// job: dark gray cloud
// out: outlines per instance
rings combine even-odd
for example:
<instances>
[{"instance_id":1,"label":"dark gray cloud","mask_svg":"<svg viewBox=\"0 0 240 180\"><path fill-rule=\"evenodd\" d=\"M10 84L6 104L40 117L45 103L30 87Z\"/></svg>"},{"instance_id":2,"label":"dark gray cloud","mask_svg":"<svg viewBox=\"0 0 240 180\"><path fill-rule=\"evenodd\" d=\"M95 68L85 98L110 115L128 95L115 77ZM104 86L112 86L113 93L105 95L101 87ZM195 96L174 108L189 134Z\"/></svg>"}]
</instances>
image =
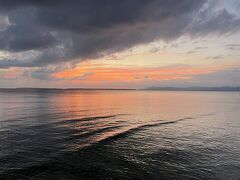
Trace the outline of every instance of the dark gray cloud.
<instances>
[{"instance_id":1,"label":"dark gray cloud","mask_svg":"<svg viewBox=\"0 0 240 180\"><path fill-rule=\"evenodd\" d=\"M198 46L200 47L195 47L193 50L187 51L187 54L191 54L198 53L203 52L201 51L205 50L209 48L204 46L202 47Z\"/></svg>"},{"instance_id":2,"label":"dark gray cloud","mask_svg":"<svg viewBox=\"0 0 240 180\"><path fill-rule=\"evenodd\" d=\"M225 8L214 13L210 16L208 17L204 17L207 15L202 15L202 19L201 17L197 22L193 23L192 27L190 27L188 31L189 31L191 35L196 36L200 36L207 35L213 33L221 35L221 34L228 33L232 33L238 31L240 27L240 19L236 17L232 14L227 11Z\"/></svg>"},{"instance_id":3,"label":"dark gray cloud","mask_svg":"<svg viewBox=\"0 0 240 180\"><path fill-rule=\"evenodd\" d=\"M65 80L65 78L61 78L55 77L52 76L53 73L58 72L63 69L63 67L57 66L51 67L42 67L32 70L27 70L23 71L22 76L25 77L32 78L32 79L52 81L53 80ZM96 73L90 72L86 72L78 76L71 78L67 78L67 80L86 80L90 77Z\"/></svg>"},{"instance_id":4,"label":"dark gray cloud","mask_svg":"<svg viewBox=\"0 0 240 180\"><path fill-rule=\"evenodd\" d=\"M53 72L46 69L39 69L37 70L36 70L32 72L25 72L25 73L24 75L28 77L30 77L34 79L45 80L50 80L52 79L51 74Z\"/></svg>"},{"instance_id":5,"label":"dark gray cloud","mask_svg":"<svg viewBox=\"0 0 240 180\"><path fill-rule=\"evenodd\" d=\"M198 46L200 47L196 47L193 49L198 51L207 49L209 47L202 46L204 47L202 47Z\"/></svg>"},{"instance_id":6,"label":"dark gray cloud","mask_svg":"<svg viewBox=\"0 0 240 180\"><path fill-rule=\"evenodd\" d=\"M136 45L150 42L159 39L166 41L171 41L185 34L193 36L205 35L211 33L225 33L238 29L240 24L238 19L226 10L222 10L215 13L208 13L213 9L204 7L209 3L208 0L180 0L122 0L118 1L110 0L36 0L12 0L10 1L0 0L0 13L8 17L10 24L6 29L0 32L0 50L12 52L25 52L31 50L37 51L39 54L31 59L13 59L10 57L0 60L0 68L5 68L14 66L21 67L37 67L64 62L78 58L83 59L94 58L126 49Z\"/></svg>"},{"instance_id":7,"label":"dark gray cloud","mask_svg":"<svg viewBox=\"0 0 240 180\"><path fill-rule=\"evenodd\" d=\"M239 51L240 49L240 44L226 44L224 47L229 50L235 50Z\"/></svg>"},{"instance_id":8,"label":"dark gray cloud","mask_svg":"<svg viewBox=\"0 0 240 180\"><path fill-rule=\"evenodd\" d=\"M56 40L53 35L52 36L49 30L49 29L43 26L42 26L36 22L37 15L36 14L36 10L32 8L25 8L21 9L17 9L14 11L9 13L9 23L13 23L5 30L6 31L0 32L0 49L10 51L19 52L29 50L37 50L47 48L56 44Z\"/></svg>"},{"instance_id":9,"label":"dark gray cloud","mask_svg":"<svg viewBox=\"0 0 240 180\"><path fill-rule=\"evenodd\" d=\"M218 55L216 56L210 56L205 58L205 59L210 60L218 60L224 58L224 56L222 55Z\"/></svg>"}]
</instances>

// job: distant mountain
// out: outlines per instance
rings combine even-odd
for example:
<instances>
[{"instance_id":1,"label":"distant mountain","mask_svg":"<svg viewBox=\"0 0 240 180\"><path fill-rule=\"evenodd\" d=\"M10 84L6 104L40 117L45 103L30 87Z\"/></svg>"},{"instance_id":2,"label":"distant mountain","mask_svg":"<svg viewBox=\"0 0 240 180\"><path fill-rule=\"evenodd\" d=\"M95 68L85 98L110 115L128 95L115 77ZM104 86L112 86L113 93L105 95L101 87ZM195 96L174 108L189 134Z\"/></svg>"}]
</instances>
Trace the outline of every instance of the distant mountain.
<instances>
[{"instance_id":1,"label":"distant mountain","mask_svg":"<svg viewBox=\"0 0 240 180\"><path fill-rule=\"evenodd\" d=\"M124 89L104 88L106 89L102 88L67 88L63 89L59 88L0 88L0 92L56 92L60 91L58 92L65 91L73 91L90 90L137 90L135 89Z\"/></svg>"},{"instance_id":2,"label":"distant mountain","mask_svg":"<svg viewBox=\"0 0 240 180\"><path fill-rule=\"evenodd\" d=\"M59 88L0 88L0 92L25 92L23 93L30 92L56 92L69 91L94 90L138 90L136 89L123 89L105 88L67 88L63 89ZM144 89L138 89L141 90L146 90L163 91L233 91L240 92L240 85L239 87L235 87L224 86L220 87L148 87Z\"/></svg>"},{"instance_id":3,"label":"distant mountain","mask_svg":"<svg viewBox=\"0 0 240 180\"><path fill-rule=\"evenodd\" d=\"M149 87L144 90L149 90L166 91L240 91L240 87L234 87L225 86L221 87Z\"/></svg>"}]
</instances>

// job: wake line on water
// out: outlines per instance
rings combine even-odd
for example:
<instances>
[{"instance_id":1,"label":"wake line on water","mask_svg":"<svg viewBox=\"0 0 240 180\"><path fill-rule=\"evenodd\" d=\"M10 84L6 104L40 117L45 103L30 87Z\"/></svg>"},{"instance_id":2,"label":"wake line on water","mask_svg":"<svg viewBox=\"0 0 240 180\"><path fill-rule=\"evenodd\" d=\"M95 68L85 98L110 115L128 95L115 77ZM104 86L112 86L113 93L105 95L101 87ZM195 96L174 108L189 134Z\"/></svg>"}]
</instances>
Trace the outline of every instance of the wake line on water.
<instances>
[{"instance_id":1,"label":"wake line on water","mask_svg":"<svg viewBox=\"0 0 240 180\"><path fill-rule=\"evenodd\" d=\"M87 148L91 148L92 146L97 145L103 143L103 144L122 138L126 137L130 134L152 127L163 125L173 124L178 123L182 121L194 119L196 119L192 117L185 117L187 118L183 118L171 121L158 120L151 123L144 124L137 126L132 126L127 129L126 130L126 126L124 131L124 129L121 129L125 127L123 125L111 126L102 128L92 131L84 133L74 134L67 138L66 137L67 142L69 140L83 140L83 144L80 143L77 148L73 148L73 149L78 150ZM72 146L74 147L76 144Z\"/></svg>"},{"instance_id":2,"label":"wake line on water","mask_svg":"<svg viewBox=\"0 0 240 180\"><path fill-rule=\"evenodd\" d=\"M98 138L92 138L96 140L82 146L82 148L83 148L95 145L96 144L106 143L122 138L126 137L130 134L132 134L139 131L144 130L151 127L154 127L162 125L168 125L178 123L183 121L190 120L214 115L214 113L210 113L208 114L204 114L200 115L197 117L188 117L182 118L175 120L170 121L160 120L155 121L152 123L143 124L138 126L133 127L133 126L125 130L121 130L117 131L114 130L124 127L122 126L115 126L111 127L103 128L103 130L100 129L95 132L91 132L90 134L86 133L89 135L91 134L92 136L96 135L100 135ZM105 133L105 136L102 134L103 136L102 138L100 132L101 133ZM81 135L79 135L78 138L81 138ZM107 134L110 133L110 135L108 136L106 135ZM116 114L115 116L117 116ZM108 131L109 130L111 131Z\"/></svg>"},{"instance_id":3,"label":"wake line on water","mask_svg":"<svg viewBox=\"0 0 240 180\"><path fill-rule=\"evenodd\" d=\"M116 140L122 138L126 137L130 134L132 134L139 131L147 129L147 128L154 127L162 125L174 124L182 121L191 120L196 118L190 117L185 117L187 118L183 118L172 121L168 121L158 120L158 121L153 123L145 124L139 126L133 127L124 131L120 132L116 132L116 133L103 139L99 139L96 143L95 141L96 144L101 143L105 143ZM159 122L160 121L162 122Z\"/></svg>"},{"instance_id":4,"label":"wake line on water","mask_svg":"<svg viewBox=\"0 0 240 180\"><path fill-rule=\"evenodd\" d=\"M120 125L118 126L114 126L106 127L96 130L84 133L76 134L71 136L66 139L68 140L72 140L81 138L85 138L98 134L111 131L111 130L118 129L124 126L120 126Z\"/></svg>"},{"instance_id":5,"label":"wake line on water","mask_svg":"<svg viewBox=\"0 0 240 180\"><path fill-rule=\"evenodd\" d=\"M160 120L153 122L155 123L145 124L135 127L133 127L125 131L120 132L101 140L96 143L107 142L114 140L125 137L130 134L146 129L152 127L154 127L162 125L166 125L178 123L183 121L196 119L200 117L205 117L214 115L214 113L211 113L207 114L203 114L198 117L188 117L175 120L171 121L168 121Z\"/></svg>"},{"instance_id":6,"label":"wake line on water","mask_svg":"<svg viewBox=\"0 0 240 180\"><path fill-rule=\"evenodd\" d=\"M162 125L166 125L173 124L188 120L191 120L204 117L211 116L215 114L216 113L211 113L207 114L203 114L197 117L189 117L181 118L176 120L170 121L159 120L154 122L155 123L145 124L135 127L133 127L125 131L123 131L112 136L110 136L97 142L98 143L104 142L108 142L114 140L125 137L130 134L152 127L154 127Z\"/></svg>"}]
</instances>

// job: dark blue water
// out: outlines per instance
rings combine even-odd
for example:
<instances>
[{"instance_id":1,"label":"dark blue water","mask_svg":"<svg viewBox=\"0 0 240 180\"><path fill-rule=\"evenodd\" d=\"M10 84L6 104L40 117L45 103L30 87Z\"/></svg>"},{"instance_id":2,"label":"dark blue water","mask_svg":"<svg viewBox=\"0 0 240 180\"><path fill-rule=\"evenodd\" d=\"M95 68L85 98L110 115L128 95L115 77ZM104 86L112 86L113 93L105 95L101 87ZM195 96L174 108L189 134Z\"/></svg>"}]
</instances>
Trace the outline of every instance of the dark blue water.
<instances>
[{"instance_id":1,"label":"dark blue water","mask_svg":"<svg viewBox=\"0 0 240 180\"><path fill-rule=\"evenodd\" d=\"M240 94L235 92L167 92L145 91L77 91L39 90L29 91L18 90L0 92L0 179L67 179L194 179L240 179Z\"/></svg>"}]
</instances>

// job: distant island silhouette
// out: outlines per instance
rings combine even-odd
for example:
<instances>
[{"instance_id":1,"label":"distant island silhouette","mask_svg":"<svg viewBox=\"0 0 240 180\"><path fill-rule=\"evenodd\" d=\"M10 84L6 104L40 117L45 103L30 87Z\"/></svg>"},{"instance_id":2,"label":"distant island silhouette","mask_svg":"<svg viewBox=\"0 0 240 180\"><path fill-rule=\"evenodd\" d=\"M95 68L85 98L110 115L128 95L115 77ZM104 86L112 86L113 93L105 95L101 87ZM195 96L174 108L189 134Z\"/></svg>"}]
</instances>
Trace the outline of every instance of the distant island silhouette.
<instances>
[{"instance_id":1,"label":"distant island silhouette","mask_svg":"<svg viewBox=\"0 0 240 180\"><path fill-rule=\"evenodd\" d=\"M192 87L149 87L140 89L130 88L31 88L27 87L21 88L0 88L0 91L3 92L12 92L10 91L17 92L24 92L43 91L64 91L68 90L70 91L89 90L145 90L164 91L240 91L240 86L233 87L229 86L213 87L194 86Z\"/></svg>"},{"instance_id":2,"label":"distant island silhouette","mask_svg":"<svg viewBox=\"0 0 240 180\"><path fill-rule=\"evenodd\" d=\"M214 87L202 87L194 86L192 87L151 87L145 88L145 90L149 90L164 91L240 91L240 87L239 86L235 87L228 86Z\"/></svg>"}]
</instances>

